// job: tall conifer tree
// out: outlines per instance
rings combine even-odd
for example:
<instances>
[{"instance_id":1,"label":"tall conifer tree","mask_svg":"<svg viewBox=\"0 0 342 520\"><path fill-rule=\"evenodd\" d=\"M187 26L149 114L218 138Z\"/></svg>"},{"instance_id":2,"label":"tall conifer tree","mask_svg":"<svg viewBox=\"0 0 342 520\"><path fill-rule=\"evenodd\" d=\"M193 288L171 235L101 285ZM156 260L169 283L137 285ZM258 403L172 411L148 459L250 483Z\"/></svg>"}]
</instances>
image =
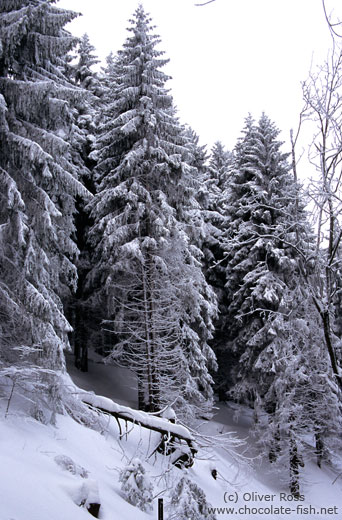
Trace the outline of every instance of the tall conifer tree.
<instances>
[{"instance_id":1,"label":"tall conifer tree","mask_svg":"<svg viewBox=\"0 0 342 520\"><path fill-rule=\"evenodd\" d=\"M76 62L66 67L68 79L73 84L83 89L84 94L77 106L75 111L79 137L77 141L77 148L87 169L82 180L89 191L93 193L95 189L92 172L96 164L92 156L98 122L98 110L106 91L99 75L93 68L99 61L94 53L95 49L91 44L88 35L84 34L78 43L76 55L71 58L77 58ZM95 308L89 309L86 303L86 295L84 289L85 277L90 268L89 248L87 246L86 236L90 225L89 215L85 208L85 200L77 196L76 203L76 215L75 219L76 233L76 242L80 252L77 263L78 281L77 292L69 299L67 312L73 331L70 338L75 358L75 366L84 371L88 371L88 345L99 343L98 324L94 318L97 314ZM67 57L68 63L71 57Z\"/></svg>"},{"instance_id":2,"label":"tall conifer tree","mask_svg":"<svg viewBox=\"0 0 342 520\"><path fill-rule=\"evenodd\" d=\"M255 407L255 429L259 444L267 450L271 462L280 462L288 466L288 480L291 493L298 496L300 491L299 482L300 469L304 462L304 449L303 434L311 433L316 440L316 454L321 461L329 447L338 445L336 437L327 435L327 424L332 432L341 422L340 407L337 396L337 389L328 370L328 359L322 348L322 338L315 332L317 315L310 302L310 294L304 277L310 272L313 247L312 233L307 222L298 186L290 172L286 154L281 153L277 129L264 114L256 125L250 116L246 122L244 136L236 146L235 161L227 207L230 228L226 243L227 257L227 294L230 318L228 349L238 361L231 366L235 383L232 394Z\"/></svg>"},{"instance_id":3,"label":"tall conifer tree","mask_svg":"<svg viewBox=\"0 0 342 520\"><path fill-rule=\"evenodd\" d=\"M305 216L302 209L297 210L298 189L290 173L286 154L282 154L280 150L281 142L277 141L278 131L264 114L257 126L250 116L246 122L244 136L236 146L234 167L231 174L231 180L227 203L227 213L229 225L225 247L227 252L226 287L229 306L229 339L232 351L238 353L240 357L238 380L243 381L245 397L249 394L253 402L254 385L258 384L254 371L255 363L262 350L273 340L272 323L274 317L284 304L282 297L288 288L296 287L301 259L298 250L298 240L305 241Z\"/></svg>"},{"instance_id":4,"label":"tall conifer tree","mask_svg":"<svg viewBox=\"0 0 342 520\"><path fill-rule=\"evenodd\" d=\"M181 128L174 114L173 100L165 86L168 77L160 70L167 62L156 48L159 38L152 33L151 20L140 5L131 21L130 36L117 56L110 104L106 110L105 119L97 144L98 165L96 169L98 191L90 207L94 225L90 231L94 266L88 277L94 298L105 303L107 327L116 334L107 335L112 358L120 359L137 374L139 387L139 406L154 410L166 403L177 401L176 408L189 418L193 412L204 413L210 408L212 399L211 378L207 367L215 367L215 358L207 342L212 331L212 318L216 311L215 297L205 282L196 248L192 246L183 224L192 194L187 182L190 167L184 162L187 152Z\"/></svg>"},{"instance_id":5,"label":"tall conifer tree","mask_svg":"<svg viewBox=\"0 0 342 520\"><path fill-rule=\"evenodd\" d=\"M87 192L78 180L82 162L72 145L77 137L73 123L72 107L79 94L67 81L61 71L64 56L76 42L63 26L75 17L74 13L54 7L52 2L40 0L4 0L0 6L0 181L1 188L0 231L0 271L1 311L4 316L1 327L0 352L2 366L12 365L12 373L16 372L23 378L35 367L38 380L43 368L57 371L64 368L63 350L68 344L68 333L71 329L64 315L62 301L77 284L77 273L74 265L77 249L73 239L74 227L75 195L87 196ZM50 378L49 389L55 379Z\"/></svg>"}]
</instances>

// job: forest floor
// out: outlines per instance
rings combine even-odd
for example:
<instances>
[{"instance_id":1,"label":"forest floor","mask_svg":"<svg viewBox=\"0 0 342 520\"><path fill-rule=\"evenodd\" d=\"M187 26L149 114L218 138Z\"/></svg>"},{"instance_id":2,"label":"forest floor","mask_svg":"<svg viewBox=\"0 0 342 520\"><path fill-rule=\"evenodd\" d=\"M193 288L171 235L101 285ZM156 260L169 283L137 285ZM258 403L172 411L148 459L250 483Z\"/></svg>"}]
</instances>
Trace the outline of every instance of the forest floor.
<instances>
[{"instance_id":1,"label":"forest floor","mask_svg":"<svg viewBox=\"0 0 342 520\"><path fill-rule=\"evenodd\" d=\"M185 473L204 490L208 501L216 511L216 519L297 520L336 520L342 518L342 476L329 467L318 468L313 461L307 460L302 473L302 501L291 501L285 483L287 476L274 473L271 465L265 460L258 459L255 444L249 433L252 411L234 404L218 403L213 419L202 424L200 428L203 446L211 438L214 445L200 449L194 465L189 470L181 470L171 465L168 457L158 454L150 455L157 444L159 434L136 426L128 428L129 433L120 440L118 428L115 419L108 419L100 432L81 425L68 416L57 415L57 426L45 425L24 415L20 398L12 400L7 414L8 397L0 400L0 520L84 520L92 518L80 504L88 494L99 492L101 504L100 519L105 520L157 519L157 500L163 495L166 508L165 520L171 518L167 510L168 499L177 482ZM89 363L89 373L81 373L69 363L68 368L72 380L78 387L112 399L122 405L136 408L136 391L134 378L129 371L100 363L96 358ZM135 457L140 458L154 487L156 497L152 513L145 513L127 503L122 495L118 478L119 470ZM225 450L219 436L224 434L229 438L247 442L235 452ZM217 471L217 480L212 477L214 467Z\"/></svg>"}]
</instances>

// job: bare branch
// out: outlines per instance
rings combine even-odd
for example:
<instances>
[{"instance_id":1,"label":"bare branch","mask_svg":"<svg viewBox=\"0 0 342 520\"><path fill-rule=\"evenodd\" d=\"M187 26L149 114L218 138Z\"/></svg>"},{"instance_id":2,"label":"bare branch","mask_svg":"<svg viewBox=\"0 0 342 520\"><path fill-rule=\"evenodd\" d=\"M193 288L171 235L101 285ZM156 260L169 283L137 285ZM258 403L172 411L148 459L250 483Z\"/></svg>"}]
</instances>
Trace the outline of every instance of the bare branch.
<instances>
[{"instance_id":1,"label":"bare branch","mask_svg":"<svg viewBox=\"0 0 342 520\"><path fill-rule=\"evenodd\" d=\"M203 3L200 3L194 5L196 6L204 6L213 2L217 0L209 0Z\"/></svg>"},{"instance_id":2,"label":"bare branch","mask_svg":"<svg viewBox=\"0 0 342 520\"><path fill-rule=\"evenodd\" d=\"M333 24L327 13L325 2L325 0L322 0L322 2L325 18L327 22L328 26L332 36L333 39L335 35L336 36L339 38L342 38L342 21L339 20L338 22L334 23ZM341 29L341 33L340 34L336 31L335 27L339 27ZM214 0L210 0L212 1Z\"/></svg>"}]
</instances>

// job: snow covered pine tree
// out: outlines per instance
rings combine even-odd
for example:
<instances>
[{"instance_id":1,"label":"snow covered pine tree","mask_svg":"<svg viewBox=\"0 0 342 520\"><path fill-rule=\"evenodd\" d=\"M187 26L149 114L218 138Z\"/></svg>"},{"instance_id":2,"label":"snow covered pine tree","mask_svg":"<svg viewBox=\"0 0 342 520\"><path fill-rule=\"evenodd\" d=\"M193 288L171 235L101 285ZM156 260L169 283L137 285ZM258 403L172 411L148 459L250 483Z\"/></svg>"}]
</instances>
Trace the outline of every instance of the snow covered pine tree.
<instances>
[{"instance_id":1,"label":"snow covered pine tree","mask_svg":"<svg viewBox=\"0 0 342 520\"><path fill-rule=\"evenodd\" d=\"M319 440L321 455L323 438L327 432L324 423L335 424L340 421L338 400L329 375L323 377L328 365L327 355L322 349L322 338L313 333L317 316L310 304L310 296L302 273L310 267L304 263L312 250L312 234L308 226L296 183L290 173L286 155L280 152L281 142L277 141L278 131L264 114L256 126L250 116L246 121L245 134L236 147L235 162L227 207L230 228L226 243L227 257L227 293L230 317L229 342L228 347L238 359L231 369L236 381L231 394L255 407L255 430L259 443L269 455L270 461L285 464L289 469L289 488L294 495L299 495L299 470L303 462L304 444L302 435L310 433Z\"/></svg>"},{"instance_id":2,"label":"snow covered pine tree","mask_svg":"<svg viewBox=\"0 0 342 520\"><path fill-rule=\"evenodd\" d=\"M119 477L119 482L122 482L121 489L125 498L129 503L137 507L143 511L152 512L153 491L153 487L152 483L146 475L146 472L140 459L135 458L127 464L121 471Z\"/></svg>"},{"instance_id":3,"label":"snow covered pine tree","mask_svg":"<svg viewBox=\"0 0 342 520\"><path fill-rule=\"evenodd\" d=\"M191 244L181 219L192 192L186 184L188 166L184 161L187 151L183 144L182 131L174 114L173 101L164 85L168 78L160 69L167 62L156 48L159 38L151 33L150 19L141 6L136 11L129 30L131 34L111 68L116 67L116 77L112 84L111 102L106 110L97 145L98 166L95 171L97 179L97 193L89 207L95 224L90 231L90 240L93 251L93 267L87 279L93 292L93 300L102 301L106 310L105 328L112 332L107 340L111 358L120 360L138 375L139 407L155 411L165 404L176 402L178 413L189 418L195 414L206 414L212 405L212 381L208 367L215 368L215 358L207 342L211 335L212 319L216 312L215 297L204 279L196 248Z\"/></svg>"},{"instance_id":4,"label":"snow covered pine tree","mask_svg":"<svg viewBox=\"0 0 342 520\"><path fill-rule=\"evenodd\" d=\"M226 236L225 248L227 252L226 287L229 306L229 348L240 356L236 389L253 403L259 380L254 371L255 363L262 350L273 340L272 323L282 301L282 296L292 285L296 288L298 255L296 251L296 230L300 229L303 237L304 230L297 221L295 206L297 198L297 188L290 173L286 155L279 151L281 144L277 139L278 131L264 114L257 126L250 116L246 121L245 134L236 147L235 154L235 163L231 173L231 180L226 209L229 222L229 227Z\"/></svg>"},{"instance_id":5,"label":"snow covered pine tree","mask_svg":"<svg viewBox=\"0 0 342 520\"><path fill-rule=\"evenodd\" d=\"M77 61L66 66L67 74L69 81L84 89L84 94L76 108L76 116L79 138L77 142L77 148L84 162L88 169L82 179L89 191L94 192L94 183L91 173L96 163L91 157L98 122L97 117L98 109L106 90L97 72L93 71L92 67L100 62L94 54L95 48L91 45L88 35L84 34L80 40L77 48L76 57ZM89 213L84 209L85 200L77 196L75 221L76 231L76 242L80 252L76 264L78 275L77 291L71 295L67 307L67 315L73 329L70 339L75 358L75 366L83 371L88 371L88 346L97 343L100 336L97 317L98 313L94 307L90 308L86 303L87 297L85 293L85 277L90 268L90 260L89 249L86 238L90 224ZM67 62L71 59L67 55Z\"/></svg>"},{"instance_id":6,"label":"snow covered pine tree","mask_svg":"<svg viewBox=\"0 0 342 520\"><path fill-rule=\"evenodd\" d=\"M82 104L78 105L77 124L83 132L84 138L81 142L82 146L81 153L85 163L91 170L95 165L90 156L95 138L95 135L98 122L96 118L98 106L100 105L102 96L105 94L105 88L99 74L92 69L99 61L97 57L94 53L95 49L91 44L88 35L84 34L79 42L75 58L77 59L76 63L69 66L68 78L85 91L85 95L82 99Z\"/></svg>"},{"instance_id":7,"label":"snow covered pine tree","mask_svg":"<svg viewBox=\"0 0 342 520\"><path fill-rule=\"evenodd\" d=\"M229 220L226 209L226 205L230 186L230 175L233 159L233 154L225 149L221 142L216 142L211 151L210 160L204 176L202 190L203 194L202 201L203 213L206 224L206 235L202 247L204 258L206 280L216 293L218 301L219 313L215 323L214 337L211 343L218 360L218 370L215 376L216 389L221 399L225 400L225 390L230 383L227 377L227 363L232 363L232 352L227 353L226 345L227 341L227 332L230 326L228 317L229 313L229 307L227 299L226 282L226 256L225 241L229 228Z\"/></svg>"},{"instance_id":8,"label":"snow covered pine tree","mask_svg":"<svg viewBox=\"0 0 342 520\"><path fill-rule=\"evenodd\" d=\"M26 384L26 391L32 390L33 399L43 401L53 409L58 401L58 372L64 368L63 350L68 344L68 333L71 328L64 316L62 300L77 284L77 273L74 265L77 249L71 237L74 231L73 217L75 195L88 196L88 192L78 180L82 163L70 144L73 138L73 122L71 108L79 93L71 88L59 68L63 57L76 42L63 28L77 14L53 7L53 1L33 0L3 0L0 5L0 241L0 306L1 310L0 345L0 366L2 374L8 375L22 386Z\"/></svg>"},{"instance_id":9,"label":"snow covered pine tree","mask_svg":"<svg viewBox=\"0 0 342 520\"><path fill-rule=\"evenodd\" d=\"M201 488L187 477L182 477L179 481L174 489L172 494L169 508L170 512L167 520L216 520L216 517L213 513L209 512L211 505L207 502L205 494Z\"/></svg>"}]
</instances>

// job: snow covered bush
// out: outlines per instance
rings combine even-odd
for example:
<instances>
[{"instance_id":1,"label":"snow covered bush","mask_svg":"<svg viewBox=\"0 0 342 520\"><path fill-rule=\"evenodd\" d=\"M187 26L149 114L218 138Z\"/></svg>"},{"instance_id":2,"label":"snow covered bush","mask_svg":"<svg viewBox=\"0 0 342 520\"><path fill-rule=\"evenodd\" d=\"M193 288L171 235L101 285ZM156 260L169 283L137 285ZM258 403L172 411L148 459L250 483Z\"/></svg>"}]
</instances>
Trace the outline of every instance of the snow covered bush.
<instances>
[{"instance_id":1,"label":"snow covered bush","mask_svg":"<svg viewBox=\"0 0 342 520\"><path fill-rule=\"evenodd\" d=\"M122 484L121 489L126 500L131 504L146 512L151 511L152 507L151 505L153 497L153 486L145 474L145 470L139 458L135 458L121 470L119 480Z\"/></svg>"},{"instance_id":2,"label":"snow covered bush","mask_svg":"<svg viewBox=\"0 0 342 520\"><path fill-rule=\"evenodd\" d=\"M88 472L85 468L75 463L71 458L66 455L58 455L53 459L56 463L62 470L70 472L72 475L76 475L81 477L82 478L88 478L89 473Z\"/></svg>"},{"instance_id":3,"label":"snow covered bush","mask_svg":"<svg viewBox=\"0 0 342 520\"><path fill-rule=\"evenodd\" d=\"M182 477L175 488L171 496L171 501L170 503L168 520L214 520L216 519L215 515L209 512L210 505L207 501L203 490L199 487L187 477Z\"/></svg>"}]
</instances>

